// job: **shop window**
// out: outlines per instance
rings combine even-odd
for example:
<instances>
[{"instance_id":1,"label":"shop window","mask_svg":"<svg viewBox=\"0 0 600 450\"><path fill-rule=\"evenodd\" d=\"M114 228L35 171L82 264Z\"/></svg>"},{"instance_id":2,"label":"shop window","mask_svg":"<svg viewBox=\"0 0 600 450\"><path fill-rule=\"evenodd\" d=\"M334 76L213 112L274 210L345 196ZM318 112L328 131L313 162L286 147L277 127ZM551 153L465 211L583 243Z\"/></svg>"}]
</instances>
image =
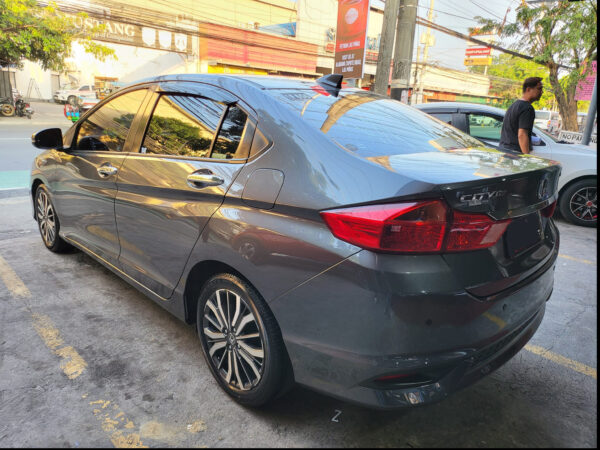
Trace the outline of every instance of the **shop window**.
<instances>
[{"instance_id":1,"label":"shop window","mask_svg":"<svg viewBox=\"0 0 600 450\"><path fill-rule=\"evenodd\" d=\"M134 118L139 108L143 101L147 91L144 89L140 89L120 96L110 101L82 122L78 132L77 143L77 149L82 150L111 151L121 152L123 150L128 133Z\"/></svg>"},{"instance_id":2,"label":"shop window","mask_svg":"<svg viewBox=\"0 0 600 450\"><path fill-rule=\"evenodd\" d=\"M143 144L142 151L146 153L194 157L208 157L215 132L225 110L225 106L219 103L199 97L176 95L164 95L160 98L151 118Z\"/></svg>"}]
</instances>

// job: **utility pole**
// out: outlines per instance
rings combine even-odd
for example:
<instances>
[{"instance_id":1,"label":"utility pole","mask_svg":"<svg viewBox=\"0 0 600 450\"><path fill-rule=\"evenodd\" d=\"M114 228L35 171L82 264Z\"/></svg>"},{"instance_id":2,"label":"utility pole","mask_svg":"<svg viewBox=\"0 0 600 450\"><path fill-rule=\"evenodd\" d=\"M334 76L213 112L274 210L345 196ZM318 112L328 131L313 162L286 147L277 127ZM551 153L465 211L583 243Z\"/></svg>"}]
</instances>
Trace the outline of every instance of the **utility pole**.
<instances>
[{"instance_id":1,"label":"utility pole","mask_svg":"<svg viewBox=\"0 0 600 450\"><path fill-rule=\"evenodd\" d=\"M393 66L390 95L392 99L401 100L403 91L408 92L410 84L411 71L413 47L417 13L418 0L401 0L398 15L393 62Z\"/></svg>"},{"instance_id":2,"label":"utility pole","mask_svg":"<svg viewBox=\"0 0 600 450\"><path fill-rule=\"evenodd\" d=\"M419 89L418 98L416 103L423 103L423 83L424 79L425 65L427 61L428 55L428 48L434 45L435 41L434 35L431 34L429 25L428 25L425 33L421 37L421 43L424 44L423 57L421 67L419 73ZM430 5L427 20L432 23L433 20L433 12L434 0L430 0Z\"/></svg>"},{"instance_id":3,"label":"utility pole","mask_svg":"<svg viewBox=\"0 0 600 450\"><path fill-rule=\"evenodd\" d=\"M386 95L388 86L391 61L394 39L394 35L396 27L396 22L400 0L386 0L385 5L380 44L379 48L374 91L379 94Z\"/></svg>"}]
</instances>

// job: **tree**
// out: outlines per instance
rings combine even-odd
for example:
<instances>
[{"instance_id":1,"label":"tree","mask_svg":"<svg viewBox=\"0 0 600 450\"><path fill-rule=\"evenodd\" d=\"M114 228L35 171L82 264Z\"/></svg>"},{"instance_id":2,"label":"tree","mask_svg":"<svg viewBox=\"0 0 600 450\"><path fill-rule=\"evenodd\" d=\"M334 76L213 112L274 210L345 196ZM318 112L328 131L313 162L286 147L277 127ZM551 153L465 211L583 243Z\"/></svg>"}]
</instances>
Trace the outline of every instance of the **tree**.
<instances>
[{"instance_id":1,"label":"tree","mask_svg":"<svg viewBox=\"0 0 600 450\"><path fill-rule=\"evenodd\" d=\"M490 94L502 97L502 107L509 107L516 99L521 97L523 81L528 77L537 76L542 78L542 83L549 88L549 72L546 67L531 61L505 54L501 54L498 56L493 57L492 63L488 69L488 75L491 81ZM550 89L546 89L536 106L536 109L552 109L554 102L554 96Z\"/></svg>"},{"instance_id":2,"label":"tree","mask_svg":"<svg viewBox=\"0 0 600 450\"><path fill-rule=\"evenodd\" d=\"M497 30L501 37L511 37L516 39L513 49L533 56L533 61L546 67L552 92L556 98L564 129L573 131L577 131L577 102L574 98L577 84L581 79L588 75L592 60L596 59L597 51L597 8L595 0L587 0L575 2L561 1L538 3L530 5L523 1L517 9L516 21L503 25L498 21L477 17L483 32Z\"/></svg>"},{"instance_id":3,"label":"tree","mask_svg":"<svg viewBox=\"0 0 600 450\"><path fill-rule=\"evenodd\" d=\"M39 5L36 0L0 0L0 65L6 66L13 64L20 68L23 64L24 59L39 63L46 70L62 71L64 67L64 59L71 55L72 42L76 40L82 42L86 51L91 53L101 60L114 56L114 50L91 40L92 35L103 30L103 26L85 31L78 29L70 18L61 13L52 3L44 7ZM87 17L86 13L79 13L80 17Z\"/></svg>"}]
</instances>

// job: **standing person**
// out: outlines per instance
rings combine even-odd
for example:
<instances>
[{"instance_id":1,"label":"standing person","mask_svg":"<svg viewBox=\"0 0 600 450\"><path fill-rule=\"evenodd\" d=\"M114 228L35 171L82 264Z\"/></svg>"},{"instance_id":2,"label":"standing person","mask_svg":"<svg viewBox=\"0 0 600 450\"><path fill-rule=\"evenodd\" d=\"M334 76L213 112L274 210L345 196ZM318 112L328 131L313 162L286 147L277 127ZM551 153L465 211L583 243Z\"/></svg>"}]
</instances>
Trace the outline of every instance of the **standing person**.
<instances>
[{"instance_id":1,"label":"standing person","mask_svg":"<svg viewBox=\"0 0 600 450\"><path fill-rule=\"evenodd\" d=\"M527 154L531 152L531 135L535 117L535 112L532 103L540 99L543 92L542 78L538 77L530 77L525 80L523 84L523 93L521 98L513 103L507 111L504 117L499 145L500 149Z\"/></svg>"}]
</instances>

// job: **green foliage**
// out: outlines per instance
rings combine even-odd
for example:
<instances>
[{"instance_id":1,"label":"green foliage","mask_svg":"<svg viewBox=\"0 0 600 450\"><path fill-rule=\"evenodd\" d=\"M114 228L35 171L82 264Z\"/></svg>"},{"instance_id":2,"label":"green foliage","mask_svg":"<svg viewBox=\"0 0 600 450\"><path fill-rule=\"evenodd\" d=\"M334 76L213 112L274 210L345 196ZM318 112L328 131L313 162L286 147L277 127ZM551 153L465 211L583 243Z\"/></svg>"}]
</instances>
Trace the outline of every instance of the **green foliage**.
<instances>
[{"instance_id":1,"label":"green foliage","mask_svg":"<svg viewBox=\"0 0 600 450\"><path fill-rule=\"evenodd\" d=\"M498 29L501 37L510 37L515 40L514 49L522 53L533 56L533 61L548 68L548 77L566 129L575 129L577 105L574 99L576 85L583 78L588 75L590 63L597 55L597 8L595 0L585 0L576 2L560 1L528 4L523 1L517 9L516 21L503 25L498 21L476 17L483 32Z\"/></svg>"},{"instance_id":2,"label":"green foliage","mask_svg":"<svg viewBox=\"0 0 600 450\"><path fill-rule=\"evenodd\" d=\"M20 68L24 59L40 63L43 68L60 71L64 69L64 60L71 55L72 42L76 40L81 42L86 50L101 60L114 56L114 50L92 41L90 36L102 30L103 26L85 32L75 27L72 20L59 11L55 4L51 3L47 6L43 7L38 4L36 0L0 0L0 65L14 64ZM87 17L86 13L80 13L79 17Z\"/></svg>"},{"instance_id":3,"label":"green foliage","mask_svg":"<svg viewBox=\"0 0 600 450\"><path fill-rule=\"evenodd\" d=\"M170 117L165 117L154 114L150 122L146 138L144 144L153 153L161 153L199 157L207 156L208 150L210 147L212 139L202 136L201 129L197 126L191 125L182 120Z\"/></svg>"},{"instance_id":4,"label":"green foliage","mask_svg":"<svg viewBox=\"0 0 600 450\"><path fill-rule=\"evenodd\" d=\"M549 72L547 68L534 62L506 54L502 54L493 58L492 64L488 69L488 74L491 79L490 94L502 97L502 107L507 107L522 95L522 85L524 80L529 77L541 77L544 88L544 92L541 98L534 106L537 109L552 109L554 102L554 96L552 88L549 81Z\"/></svg>"}]
</instances>

